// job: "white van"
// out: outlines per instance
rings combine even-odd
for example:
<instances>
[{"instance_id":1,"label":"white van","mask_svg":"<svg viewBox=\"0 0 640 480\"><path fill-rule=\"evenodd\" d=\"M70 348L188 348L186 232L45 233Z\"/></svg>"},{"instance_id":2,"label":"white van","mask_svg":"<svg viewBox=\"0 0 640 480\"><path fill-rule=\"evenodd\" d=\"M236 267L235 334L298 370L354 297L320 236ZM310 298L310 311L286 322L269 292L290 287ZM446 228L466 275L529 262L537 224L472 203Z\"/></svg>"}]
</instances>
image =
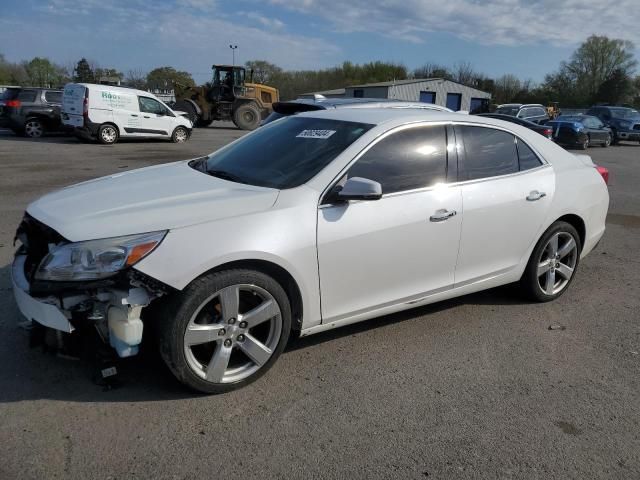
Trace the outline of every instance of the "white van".
<instances>
[{"instance_id":1,"label":"white van","mask_svg":"<svg viewBox=\"0 0 640 480\"><path fill-rule=\"evenodd\" d=\"M184 112L174 111L152 94L139 90L105 85L78 83L68 83L64 89L61 115L63 124L73 128L78 136L95 139L104 144L113 144L120 138L166 138L178 143L185 142L189 137L193 126L190 120L183 116Z\"/></svg>"}]
</instances>

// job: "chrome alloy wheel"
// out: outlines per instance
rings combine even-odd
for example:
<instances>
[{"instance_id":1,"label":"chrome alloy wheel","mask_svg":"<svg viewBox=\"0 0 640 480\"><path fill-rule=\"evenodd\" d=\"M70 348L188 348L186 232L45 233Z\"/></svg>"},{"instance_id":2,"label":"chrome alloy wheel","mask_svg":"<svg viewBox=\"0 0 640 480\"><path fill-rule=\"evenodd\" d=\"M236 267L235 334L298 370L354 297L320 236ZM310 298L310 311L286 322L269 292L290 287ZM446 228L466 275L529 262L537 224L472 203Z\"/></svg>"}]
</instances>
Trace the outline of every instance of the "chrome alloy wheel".
<instances>
[{"instance_id":1,"label":"chrome alloy wheel","mask_svg":"<svg viewBox=\"0 0 640 480\"><path fill-rule=\"evenodd\" d=\"M102 128L101 133L102 140L106 143L113 143L116 141L117 137L117 133L115 128L111 126L106 126Z\"/></svg>"},{"instance_id":2,"label":"chrome alloy wheel","mask_svg":"<svg viewBox=\"0 0 640 480\"><path fill-rule=\"evenodd\" d=\"M178 128L175 133L174 136L176 144L177 143L182 143L186 142L188 137L187 132L186 130L182 128Z\"/></svg>"},{"instance_id":3,"label":"chrome alloy wheel","mask_svg":"<svg viewBox=\"0 0 640 480\"><path fill-rule=\"evenodd\" d=\"M255 285L239 284L224 288L207 298L196 310L190 319L184 334L184 353L188 364L194 373L211 383L232 383L240 381L250 376L260 369L270 359L280 340L283 322L280 309L276 300L269 292Z\"/></svg>"},{"instance_id":4,"label":"chrome alloy wheel","mask_svg":"<svg viewBox=\"0 0 640 480\"><path fill-rule=\"evenodd\" d=\"M538 285L542 292L548 295L555 295L562 291L568 284L574 272L578 258L578 250L576 242L573 236L566 232L557 232L551 237L543 250L539 259L537 269Z\"/></svg>"},{"instance_id":5,"label":"chrome alloy wheel","mask_svg":"<svg viewBox=\"0 0 640 480\"><path fill-rule=\"evenodd\" d=\"M30 120L25 123L24 129L26 137L33 138L38 138L42 137L44 133L44 129L41 121L37 120Z\"/></svg>"}]
</instances>

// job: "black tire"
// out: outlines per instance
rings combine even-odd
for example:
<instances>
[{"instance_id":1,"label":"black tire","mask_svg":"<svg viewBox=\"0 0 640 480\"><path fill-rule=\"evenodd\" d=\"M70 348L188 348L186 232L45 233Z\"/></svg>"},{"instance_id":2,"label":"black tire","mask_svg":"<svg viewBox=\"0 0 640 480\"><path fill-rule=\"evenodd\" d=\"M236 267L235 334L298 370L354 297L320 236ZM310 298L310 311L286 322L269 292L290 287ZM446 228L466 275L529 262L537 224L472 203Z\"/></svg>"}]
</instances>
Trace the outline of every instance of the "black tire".
<instances>
[{"instance_id":1,"label":"black tire","mask_svg":"<svg viewBox=\"0 0 640 480\"><path fill-rule=\"evenodd\" d=\"M104 124L99 127L97 134L97 139L99 143L106 145L110 145L114 144L118 141L119 137L119 133L118 129L115 125L111 124Z\"/></svg>"},{"instance_id":2,"label":"black tire","mask_svg":"<svg viewBox=\"0 0 640 480\"><path fill-rule=\"evenodd\" d=\"M561 221L557 221L550 226L542 236L534 248L526 268L521 278L520 282L521 290L528 299L539 302L546 302L554 300L560 296L567 290L574 278L579 266L581 249L582 247L580 237L577 231L571 224ZM570 235L575 243L576 247L575 262L571 276L561 290L552 294L545 293L540 284L540 276L538 274L540 261L545 252L548 243L555 234Z\"/></svg>"},{"instance_id":3,"label":"black tire","mask_svg":"<svg viewBox=\"0 0 640 480\"><path fill-rule=\"evenodd\" d=\"M291 328L291 310L289 300L282 286L270 276L254 270L236 269L208 274L195 280L185 289L167 300L158 323L158 336L160 353L168 367L177 379L190 388L203 393L223 393L240 388L258 379L273 365L287 344ZM274 298L280 310L281 325L279 338L274 338L275 345L268 360L247 378L227 383L215 383L208 381L196 372L189 362L185 352L184 339L185 333L192 319L200 311L213 312L213 308L205 310L203 305L209 306L213 295L223 289L235 285L247 285L261 288ZM216 345L214 349L221 348L221 343L211 342ZM238 352L235 343L233 349Z\"/></svg>"},{"instance_id":4,"label":"black tire","mask_svg":"<svg viewBox=\"0 0 640 480\"><path fill-rule=\"evenodd\" d=\"M588 149L590 144L590 140L588 136L587 136L583 143L580 145L580 149L585 150L587 150Z\"/></svg>"},{"instance_id":5,"label":"black tire","mask_svg":"<svg viewBox=\"0 0 640 480\"><path fill-rule=\"evenodd\" d=\"M181 111L187 113L187 118L191 121L193 126L196 127L200 121L199 116L196 109L193 104L185 100L181 100L176 102L173 108L174 111Z\"/></svg>"},{"instance_id":6,"label":"black tire","mask_svg":"<svg viewBox=\"0 0 640 480\"><path fill-rule=\"evenodd\" d=\"M602 145L603 148L606 148L610 146L612 141L611 135L608 135L606 140L605 141Z\"/></svg>"},{"instance_id":7,"label":"black tire","mask_svg":"<svg viewBox=\"0 0 640 480\"><path fill-rule=\"evenodd\" d=\"M184 127L183 126L179 126L174 129L174 130L171 137L171 141L174 143L182 143L186 142L189 138L189 134L188 130Z\"/></svg>"},{"instance_id":8,"label":"black tire","mask_svg":"<svg viewBox=\"0 0 640 480\"><path fill-rule=\"evenodd\" d=\"M233 123L239 128L243 130L255 130L259 125L261 120L260 113L257 107L250 103L246 103L239 106L233 113Z\"/></svg>"},{"instance_id":9,"label":"black tire","mask_svg":"<svg viewBox=\"0 0 640 480\"><path fill-rule=\"evenodd\" d=\"M615 130L612 130L611 136L612 135L611 145L617 145L619 144L619 140L617 136L617 134Z\"/></svg>"},{"instance_id":10,"label":"black tire","mask_svg":"<svg viewBox=\"0 0 640 480\"><path fill-rule=\"evenodd\" d=\"M30 118L26 120L23 128L21 131L25 137L30 138L41 138L45 133L45 127L44 123L41 119L37 118Z\"/></svg>"},{"instance_id":11,"label":"black tire","mask_svg":"<svg viewBox=\"0 0 640 480\"><path fill-rule=\"evenodd\" d=\"M209 126L212 122L211 120L207 120L200 118L198 118L194 126L200 128L204 128Z\"/></svg>"}]
</instances>

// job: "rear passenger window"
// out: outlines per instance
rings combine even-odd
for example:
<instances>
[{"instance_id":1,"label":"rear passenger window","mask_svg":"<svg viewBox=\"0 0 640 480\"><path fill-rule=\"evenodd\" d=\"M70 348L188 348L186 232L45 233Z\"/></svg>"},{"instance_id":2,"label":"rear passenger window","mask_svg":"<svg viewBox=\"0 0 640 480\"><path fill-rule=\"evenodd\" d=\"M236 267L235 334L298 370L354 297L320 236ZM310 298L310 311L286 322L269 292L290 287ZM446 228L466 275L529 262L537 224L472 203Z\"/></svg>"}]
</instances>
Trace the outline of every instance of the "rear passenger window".
<instances>
[{"instance_id":1,"label":"rear passenger window","mask_svg":"<svg viewBox=\"0 0 640 480\"><path fill-rule=\"evenodd\" d=\"M457 126L456 131L462 133L465 152L460 177L460 181L478 179L514 173L519 171L518 156L514 136L506 132L489 128L469 126Z\"/></svg>"},{"instance_id":2,"label":"rear passenger window","mask_svg":"<svg viewBox=\"0 0 640 480\"><path fill-rule=\"evenodd\" d=\"M542 163L537 156L531 149L531 148L522 141L518 140L517 145L517 149L519 160L519 167L520 171L524 171L538 167L542 165Z\"/></svg>"},{"instance_id":3,"label":"rear passenger window","mask_svg":"<svg viewBox=\"0 0 640 480\"><path fill-rule=\"evenodd\" d=\"M50 103L61 103L62 101L62 92L58 92L49 91L45 92L45 100Z\"/></svg>"},{"instance_id":4,"label":"rear passenger window","mask_svg":"<svg viewBox=\"0 0 640 480\"><path fill-rule=\"evenodd\" d=\"M383 194L391 193L427 187L446 181L447 158L446 153L446 134L444 126L409 128L392 134L378 142L361 157L351 168L348 173L348 177L361 177L380 182Z\"/></svg>"},{"instance_id":5,"label":"rear passenger window","mask_svg":"<svg viewBox=\"0 0 640 480\"><path fill-rule=\"evenodd\" d=\"M17 100L19 100L23 102L34 102L36 99L36 91L34 90L21 90L17 97Z\"/></svg>"}]
</instances>

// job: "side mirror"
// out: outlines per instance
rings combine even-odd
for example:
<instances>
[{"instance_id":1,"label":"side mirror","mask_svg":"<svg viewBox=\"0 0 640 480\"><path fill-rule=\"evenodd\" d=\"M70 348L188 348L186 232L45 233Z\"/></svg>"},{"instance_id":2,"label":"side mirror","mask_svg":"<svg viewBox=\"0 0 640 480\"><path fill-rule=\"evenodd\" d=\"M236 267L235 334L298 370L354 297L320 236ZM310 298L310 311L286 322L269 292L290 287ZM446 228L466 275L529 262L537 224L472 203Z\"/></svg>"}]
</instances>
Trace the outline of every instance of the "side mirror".
<instances>
[{"instance_id":1,"label":"side mirror","mask_svg":"<svg viewBox=\"0 0 640 480\"><path fill-rule=\"evenodd\" d=\"M369 179L358 177L353 177L348 179L344 186L338 193L337 198L343 201L356 200L379 200L382 196L382 187L380 183Z\"/></svg>"}]
</instances>

